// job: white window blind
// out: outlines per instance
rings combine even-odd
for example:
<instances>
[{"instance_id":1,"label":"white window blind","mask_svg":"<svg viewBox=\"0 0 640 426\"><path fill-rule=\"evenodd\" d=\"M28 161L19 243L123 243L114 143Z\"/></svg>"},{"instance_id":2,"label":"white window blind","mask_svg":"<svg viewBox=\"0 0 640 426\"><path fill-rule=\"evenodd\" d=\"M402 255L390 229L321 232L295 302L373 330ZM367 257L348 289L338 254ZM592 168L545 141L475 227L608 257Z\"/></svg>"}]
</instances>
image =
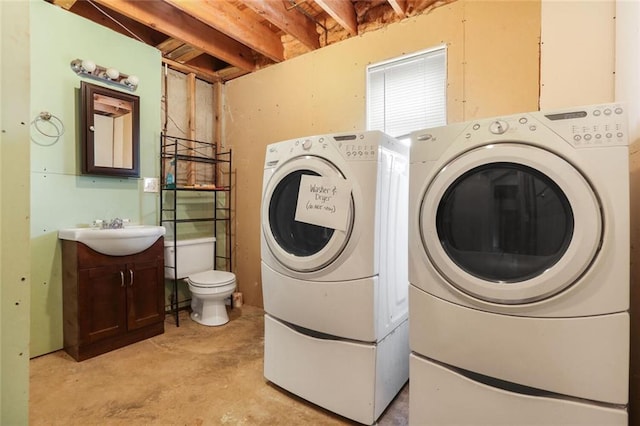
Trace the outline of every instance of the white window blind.
<instances>
[{"instance_id":1,"label":"white window blind","mask_svg":"<svg viewBox=\"0 0 640 426\"><path fill-rule=\"evenodd\" d=\"M446 124L446 48L443 47L406 57L371 65L367 69L367 130L379 130L398 138L406 137L412 131Z\"/></svg>"}]
</instances>

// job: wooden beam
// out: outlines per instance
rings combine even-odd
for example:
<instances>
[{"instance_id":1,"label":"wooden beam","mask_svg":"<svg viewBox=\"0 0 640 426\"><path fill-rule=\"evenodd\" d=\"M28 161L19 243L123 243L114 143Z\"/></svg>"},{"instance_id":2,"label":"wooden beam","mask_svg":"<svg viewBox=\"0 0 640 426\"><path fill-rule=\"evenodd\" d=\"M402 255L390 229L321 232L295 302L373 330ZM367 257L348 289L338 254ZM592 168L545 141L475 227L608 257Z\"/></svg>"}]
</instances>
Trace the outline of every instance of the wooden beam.
<instances>
[{"instance_id":1,"label":"wooden beam","mask_svg":"<svg viewBox=\"0 0 640 426\"><path fill-rule=\"evenodd\" d=\"M130 18L161 31L169 36L180 40L206 53L219 58L230 64L252 72L256 68L252 50L233 39L162 1L109 0L94 0Z\"/></svg>"},{"instance_id":2,"label":"wooden beam","mask_svg":"<svg viewBox=\"0 0 640 426\"><path fill-rule=\"evenodd\" d=\"M210 83L213 83L222 81L222 77L216 72L211 71L203 69L202 68L180 63L163 57L162 62L166 64L171 68L177 71L181 72L185 74L193 73L199 78Z\"/></svg>"},{"instance_id":3,"label":"wooden beam","mask_svg":"<svg viewBox=\"0 0 640 426\"><path fill-rule=\"evenodd\" d=\"M203 52L195 49L191 46L185 44L180 47L168 53L164 56L170 59L181 63L185 63L203 54Z\"/></svg>"},{"instance_id":4,"label":"wooden beam","mask_svg":"<svg viewBox=\"0 0 640 426\"><path fill-rule=\"evenodd\" d=\"M221 69L217 71L218 75L222 78L222 80L226 82L226 81L234 79L242 76L248 74L248 72L237 68L238 67L230 67L222 69Z\"/></svg>"},{"instance_id":5,"label":"wooden beam","mask_svg":"<svg viewBox=\"0 0 640 426\"><path fill-rule=\"evenodd\" d=\"M196 76L193 72L187 75L187 90L188 124L188 138L192 140L196 140Z\"/></svg>"},{"instance_id":6,"label":"wooden beam","mask_svg":"<svg viewBox=\"0 0 640 426\"><path fill-rule=\"evenodd\" d=\"M387 0L397 15L401 17L402 18L406 17L407 0Z\"/></svg>"},{"instance_id":7,"label":"wooden beam","mask_svg":"<svg viewBox=\"0 0 640 426\"><path fill-rule=\"evenodd\" d=\"M284 60L284 49L280 37L260 22L254 12L240 10L231 2L224 0L202 0L198 1L188 0L164 0L177 8L194 17L203 23L224 33L239 42L275 61L280 62Z\"/></svg>"},{"instance_id":8,"label":"wooden beam","mask_svg":"<svg viewBox=\"0 0 640 426\"><path fill-rule=\"evenodd\" d=\"M61 7L67 10L69 10L76 2L76 0L53 0L52 3L57 6Z\"/></svg>"},{"instance_id":9,"label":"wooden beam","mask_svg":"<svg viewBox=\"0 0 640 426\"><path fill-rule=\"evenodd\" d=\"M314 0L317 4L335 20L340 25L353 35L357 35L358 31L357 26L357 21L355 9L351 0Z\"/></svg>"},{"instance_id":10,"label":"wooden beam","mask_svg":"<svg viewBox=\"0 0 640 426\"><path fill-rule=\"evenodd\" d=\"M223 83L215 83L213 86L214 112L214 142L216 145L216 149L219 153L222 149L222 145L223 135L222 131L223 111ZM216 185L219 181L218 176L216 176Z\"/></svg>"},{"instance_id":11,"label":"wooden beam","mask_svg":"<svg viewBox=\"0 0 640 426\"><path fill-rule=\"evenodd\" d=\"M189 151L188 155L195 156L196 143L192 141L196 139L196 75L192 73L187 75L187 97L188 119L188 127L187 138L190 139L188 145ZM187 186L193 186L196 184L197 168L197 164L190 160L187 164Z\"/></svg>"},{"instance_id":12,"label":"wooden beam","mask_svg":"<svg viewBox=\"0 0 640 426\"><path fill-rule=\"evenodd\" d=\"M161 43L160 43L155 46L158 49L164 54L171 52L180 47L184 45L185 43L179 40L170 37Z\"/></svg>"},{"instance_id":13,"label":"wooden beam","mask_svg":"<svg viewBox=\"0 0 640 426\"><path fill-rule=\"evenodd\" d=\"M226 67L215 72L193 64L184 64L165 58L161 59L168 67L185 74L194 73L200 79L212 83L222 83L240 77L249 73L248 71L240 69L236 67Z\"/></svg>"},{"instance_id":14,"label":"wooden beam","mask_svg":"<svg viewBox=\"0 0 640 426\"><path fill-rule=\"evenodd\" d=\"M186 51L181 51L179 55L175 56L174 60L175 59L178 62L182 63L186 63L204 54L203 53L203 52L198 50L191 47L189 47L189 49L184 50ZM177 53L174 50L173 54Z\"/></svg>"},{"instance_id":15,"label":"wooden beam","mask_svg":"<svg viewBox=\"0 0 640 426\"><path fill-rule=\"evenodd\" d=\"M289 3L282 0L242 0L245 5L259 15L298 40L307 47L313 50L320 48L319 36L316 29L316 24L309 18L295 9L288 9Z\"/></svg>"},{"instance_id":16,"label":"wooden beam","mask_svg":"<svg viewBox=\"0 0 640 426\"><path fill-rule=\"evenodd\" d=\"M121 14L103 5L98 5L94 2L84 1L76 1L70 11L71 12L128 37L140 40L147 44L154 46L166 39L167 35L160 32L135 20Z\"/></svg>"}]
</instances>

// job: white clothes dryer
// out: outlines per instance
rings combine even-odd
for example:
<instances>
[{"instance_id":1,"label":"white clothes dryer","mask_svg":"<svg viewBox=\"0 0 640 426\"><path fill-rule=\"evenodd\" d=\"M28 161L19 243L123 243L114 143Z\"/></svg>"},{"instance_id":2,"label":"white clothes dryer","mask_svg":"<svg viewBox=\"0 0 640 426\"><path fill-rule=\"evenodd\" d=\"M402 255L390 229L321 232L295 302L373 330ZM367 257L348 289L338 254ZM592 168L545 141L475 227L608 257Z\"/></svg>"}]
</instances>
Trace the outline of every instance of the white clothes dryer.
<instances>
[{"instance_id":1,"label":"white clothes dryer","mask_svg":"<svg viewBox=\"0 0 640 426\"><path fill-rule=\"evenodd\" d=\"M614 103L548 112L536 112L473 121L412 133L409 219L410 251L410 343L416 362L412 361L411 380L427 377L425 362L433 362L507 383L610 405L622 412L628 398L629 329L629 193L627 123L624 108ZM412 412L421 404L412 394ZM416 424L434 419L418 418Z\"/></svg>"},{"instance_id":2,"label":"white clothes dryer","mask_svg":"<svg viewBox=\"0 0 640 426\"><path fill-rule=\"evenodd\" d=\"M408 379L408 242L406 217L408 205L408 146L381 132L371 132L313 136L280 142L267 147L263 185L261 246L262 262L262 282L265 314L265 355L264 374L267 379L295 394L327 409L361 423L372 424Z\"/></svg>"}]
</instances>

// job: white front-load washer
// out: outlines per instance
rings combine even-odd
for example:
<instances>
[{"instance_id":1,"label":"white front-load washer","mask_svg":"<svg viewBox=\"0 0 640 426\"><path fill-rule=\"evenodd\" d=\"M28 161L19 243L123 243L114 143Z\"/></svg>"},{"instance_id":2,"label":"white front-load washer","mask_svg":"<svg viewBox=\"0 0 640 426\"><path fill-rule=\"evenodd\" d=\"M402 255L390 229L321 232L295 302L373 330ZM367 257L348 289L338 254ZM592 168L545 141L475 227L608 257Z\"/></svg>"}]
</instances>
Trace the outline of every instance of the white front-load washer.
<instances>
[{"instance_id":1,"label":"white front-load washer","mask_svg":"<svg viewBox=\"0 0 640 426\"><path fill-rule=\"evenodd\" d=\"M263 181L261 242L263 295L265 312L265 378L295 394L332 411L362 423L373 423L408 379L408 274L407 270L408 146L381 132L369 132L312 136L280 142L267 146Z\"/></svg>"},{"instance_id":2,"label":"white front-load washer","mask_svg":"<svg viewBox=\"0 0 640 426\"><path fill-rule=\"evenodd\" d=\"M411 379L410 413L413 424L439 422L441 411L425 408L434 388L441 404L462 402L474 392L484 391L502 399L506 391L522 397L530 412L552 409L550 418L573 420L572 410L605 411L609 423L625 422L628 395L629 331L629 203L628 149L626 115L622 105L607 104L478 120L413 133L410 159L409 244ZM517 418L476 403L472 412L489 422L545 423L544 417ZM444 391L449 388L469 388L469 395ZM451 417L453 423L463 421L459 412Z\"/></svg>"}]
</instances>

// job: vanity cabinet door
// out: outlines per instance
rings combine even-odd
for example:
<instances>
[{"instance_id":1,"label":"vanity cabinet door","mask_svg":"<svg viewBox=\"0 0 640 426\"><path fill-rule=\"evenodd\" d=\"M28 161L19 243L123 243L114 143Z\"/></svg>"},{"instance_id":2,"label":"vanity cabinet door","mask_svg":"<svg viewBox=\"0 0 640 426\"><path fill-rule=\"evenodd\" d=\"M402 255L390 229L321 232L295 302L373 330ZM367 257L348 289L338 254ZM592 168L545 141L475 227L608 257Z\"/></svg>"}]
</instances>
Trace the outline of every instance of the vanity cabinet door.
<instances>
[{"instance_id":1,"label":"vanity cabinet door","mask_svg":"<svg viewBox=\"0 0 640 426\"><path fill-rule=\"evenodd\" d=\"M149 248L143 252L124 256L109 256L96 252L84 244L73 241L63 240L62 245L63 269L63 328L64 349L78 362L148 338L164 332L164 241L162 236Z\"/></svg>"},{"instance_id":2,"label":"vanity cabinet door","mask_svg":"<svg viewBox=\"0 0 640 426\"><path fill-rule=\"evenodd\" d=\"M125 286L124 265L110 265L79 270L78 293L78 300L79 336L80 344L85 344L122 334L127 332L126 313L127 304Z\"/></svg>"},{"instance_id":3,"label":"vanity cabinet door","mask_svg":"<svg viewBox=\"0 0 640 426\"><path fill-rule=\"evenodd\" d=\"M164 297L163 264L162 259L157 258L147 262L137 262L132 265L127 265L129 274L128 279L127 293L128 309L127 317L128 329L132 330L152 324L164 321Z\"/></svg>"}]
</instances>

